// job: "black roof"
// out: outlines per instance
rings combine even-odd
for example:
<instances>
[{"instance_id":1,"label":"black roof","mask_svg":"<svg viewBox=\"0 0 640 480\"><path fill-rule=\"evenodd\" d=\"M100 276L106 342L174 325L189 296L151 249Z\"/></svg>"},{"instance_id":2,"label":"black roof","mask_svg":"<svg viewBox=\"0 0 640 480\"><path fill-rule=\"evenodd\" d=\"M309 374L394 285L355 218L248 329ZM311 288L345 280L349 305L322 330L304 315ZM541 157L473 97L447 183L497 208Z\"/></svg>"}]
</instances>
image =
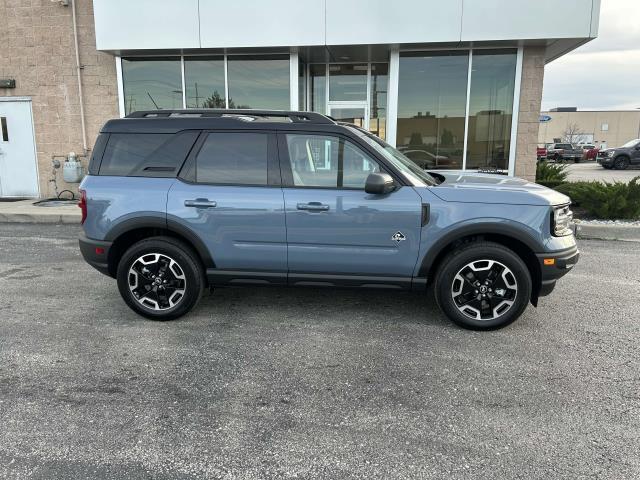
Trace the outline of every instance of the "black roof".
<instances>
[{"instance_id":1,"label":"black roof","mask_svg":"<svg viewBox=\"0 0 640 480\"><path fill-rule=\"evenodd\" d=\"M146 132L169 133L189 129L214 129L218 128L251 129L276 129L284 127L288 128L308 125L321 126L337 126L336 122L331 118L321 114L313 112L271 110L225 109L189 109L187 110L163 110L141 111L134 112L121 119L109 120L102 129L102 133L125 132Z\"/></svg>"}]
</instances>

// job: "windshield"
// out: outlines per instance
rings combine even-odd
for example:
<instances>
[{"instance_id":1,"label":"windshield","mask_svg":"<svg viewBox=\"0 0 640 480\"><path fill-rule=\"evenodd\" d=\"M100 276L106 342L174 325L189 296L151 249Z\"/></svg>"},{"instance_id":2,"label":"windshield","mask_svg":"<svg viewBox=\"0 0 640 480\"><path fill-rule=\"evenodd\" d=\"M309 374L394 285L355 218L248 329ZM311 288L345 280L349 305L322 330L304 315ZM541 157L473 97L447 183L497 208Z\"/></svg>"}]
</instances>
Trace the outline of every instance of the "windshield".
<instances>
[{"instance_id":1,"label":"windshield","mask_svg":"<svg viewBox=\"0 0 640 480\"><path fill-rule=\"evenodd\" d=\"M368 144L372 147L401 172L405 178L415 186L425 186L423 185L436 186L438 183L434 177L420 167L396 149L385 142L378 137L366 131L350 125L344 125L355 132Z\"/></svg>"},{"instance_id":2,"label":"windshield","mask_svg":"<svg viewBox=\"0 0 640 480\"><path fill-rule=\"evenodd\" d=\"M621 146L623 147L620 148L631 148L635 146L640 143L640 139L635 139L633 140L632 140Z\"/></svg>"}]
</instances>

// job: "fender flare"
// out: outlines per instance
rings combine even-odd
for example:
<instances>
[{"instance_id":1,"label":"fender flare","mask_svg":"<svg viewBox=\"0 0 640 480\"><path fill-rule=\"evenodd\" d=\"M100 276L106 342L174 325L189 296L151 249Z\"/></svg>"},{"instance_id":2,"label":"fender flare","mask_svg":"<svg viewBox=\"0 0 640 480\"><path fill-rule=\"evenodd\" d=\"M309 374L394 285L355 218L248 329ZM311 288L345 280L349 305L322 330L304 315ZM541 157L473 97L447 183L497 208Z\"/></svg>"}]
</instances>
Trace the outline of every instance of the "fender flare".
<instances>
[{"instance_id":1,"label":"fender flare","mask_svg":"<svg viewBox=\"0 0 640 480\"><path fill-rule=\"evenodd\" d=\"M499 235L512 238L523 244L534 253L544 251L544 247L533 238L515 226L503 223L487 222L459 224L452 226L450 230L435 243L431 246L422 259L418 273L418 277L426 277L433 265L435 261L445 248L456 240L465 237L476 235Z\"/></svg>"},{"instance_id":2,"label":"fender flare","mask_svg":"<svg viewBox=\"0 0 640 480\"><path fill-rule=\"evenodd\" d=\"M155 228L167 230L183 238L193 247L203 263L205 268L215 268L215 264L208 249L204 243L195 232L180 222L165 217L153 216L138 216L121 221L111 228L105 237L105 241L114 242L124 234L131 231L144 228Z\"/></svg>"}]
</instances>

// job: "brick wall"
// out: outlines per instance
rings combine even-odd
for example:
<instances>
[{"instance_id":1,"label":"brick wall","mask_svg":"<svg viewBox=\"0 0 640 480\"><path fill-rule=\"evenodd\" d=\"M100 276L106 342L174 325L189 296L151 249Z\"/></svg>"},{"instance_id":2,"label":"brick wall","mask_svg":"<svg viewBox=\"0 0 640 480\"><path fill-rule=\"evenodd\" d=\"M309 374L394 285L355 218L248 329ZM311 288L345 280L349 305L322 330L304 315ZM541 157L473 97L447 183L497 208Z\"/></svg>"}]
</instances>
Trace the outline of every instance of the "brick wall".
<instances>
[{"instance_id":1,"label":"brick wall","mask_svg":"<svg viewBox=\"0 0 640 480\"><path fill-rule=\"evenodd\" d=\"M0 3L0 78L15 78L16 89L0 89L0 96L26 96L32 98L37 153L40 177L41 195L45 197L53 196L54 190L51 182L51 155L65 155L71 151L82 154L82 139L73 35L71 6L66 7L50 0L5 0ZM95 39L93 15L93 5L91 0L76 0L77 19L80 51L80 61L83 66L82 79L88 147L92 147L101 126L108 118L118 117L117 83L114 56L95 51ZM58 190L69 188L77 192L77 185L66 185L62 179L61 168L58 172Z\"/></svg>"},{"instance_id":2,"label":"brick wall","mask_svg":"<svg viewBox=\"0 0 640 480\"><path fill-rule=\"evenodd\" d=\"M525 47L524 51L521 89L516 152L515 175L530 180L535 180L536 162L536 150L538 139L539 122L544 74L544 61L545 47Z\"/></svg>"}]
</instances>

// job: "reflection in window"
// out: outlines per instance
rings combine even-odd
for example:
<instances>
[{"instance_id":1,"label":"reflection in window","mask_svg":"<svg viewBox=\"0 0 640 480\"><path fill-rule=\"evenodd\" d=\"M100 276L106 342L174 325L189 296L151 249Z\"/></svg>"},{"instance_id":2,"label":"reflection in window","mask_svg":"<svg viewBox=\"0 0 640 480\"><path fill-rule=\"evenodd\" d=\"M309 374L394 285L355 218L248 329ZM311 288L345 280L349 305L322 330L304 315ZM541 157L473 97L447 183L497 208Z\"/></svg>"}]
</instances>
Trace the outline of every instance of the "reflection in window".
<instances>
[{"instance_id":1,"label":"reflection in window","mask_svg":"<svg viewBox=\"0 0 640 480\"><path fill-rule=\"evenodd\" d=\"M377 163L349 142L337 137L317 135L287 134L287 144L294 185L302 187L349 188L364 188L368 174L380 171Z\"/></svg>"},{"instance_id":2,"label":"reflection in window","mask_svg":"<svg viewBox=\"0 0 640 480\"><path fill-rule=\"evenodd\" d=\"M462 168L464 144L468 61L468 52L412 53L402 54L400 60L397 137L396 142L398 149L423 168L441 168L458 169Z\"/></svg>"},{"instance_id":3,"label":"reflection in window","mask_svg":"<svg viewBox=\"0 0 640 480\"><path fill-rule=\"evenodd\" d=\"M516 51L473 51L469 108L469 125L466 169L486 168L507 169L509 156L516 63Z\"/></svg>"},{"instance_id":4,"label":"reflection in window","mask_svg":"<svg viewBox=\"0 0 640 480\"><path fill-rule=\"evenodd\" d=\"M181 64L179 58L170 58L156 57L154 58L122 58L122 69L124 96L125 113L128 114L134 111L164 109L182 109L182 93Z\"/></svg>"},{"instance_id":5,"label":"reflection in window","mask_svg":"<svg viewBox=\"0 0 640 480\"><path fill-rule=\"evenodd\" d=\"M383 140L386 138L387 96L388 74L388 64L381 63L371 65L371 92L370 109L371 109L369 130Z\"/></svg>"},{"instance_id":6,"label":"reflection in window","mask_svg":"<svg viewBox=\"0 0 640 480\"><path fill-rule=\"evenodd\" d=\"M306 64L299 60L298 73L298 110L302 111L306 110Z\"/></svg>"},{"instance_id":7,"label":"reflection in window","mask_svg":"<svg viewBox=\"0 0 640 480\"><path fill-rule=\"evenodd\" d=\"M329 96L331 101L361 101L367 99L367 64L351 65L353 64L329 64Z\"/></svg>"},{"instance_id":8,"label":"reflection in window","mask_svg":"<svg viewBox=\"0 0 640 480\"><path fill-rule=\"evenodd\" d=\"M229 108L250 108L288 110L290 106L289 73L289 55L261 56L237 55L239 56L228 56Z\"/></svg>"},{"instance_id":9,"label":"reflection in window","mask_svg":"<svg viewBox=\"0 0 640 480\"><path fill-rule=\"evenodd\" d=\"M187 108L226 108L225 95L224 59L221 55L216 57L187 57L184 62L185 74L186 104Z\"/></svg>"},{"instance_id":10,"label":"reflection in window","mask_svg":"<svg viewBox=\"0 0 640 480\"><path fill-rule=\"evenodd\" d=\"M325 114L326 112L326 72L327 66L324 64L313 64L309 66L310 74L311 106L310 110L318 113Z\"/></svg>"}]
</instances>

